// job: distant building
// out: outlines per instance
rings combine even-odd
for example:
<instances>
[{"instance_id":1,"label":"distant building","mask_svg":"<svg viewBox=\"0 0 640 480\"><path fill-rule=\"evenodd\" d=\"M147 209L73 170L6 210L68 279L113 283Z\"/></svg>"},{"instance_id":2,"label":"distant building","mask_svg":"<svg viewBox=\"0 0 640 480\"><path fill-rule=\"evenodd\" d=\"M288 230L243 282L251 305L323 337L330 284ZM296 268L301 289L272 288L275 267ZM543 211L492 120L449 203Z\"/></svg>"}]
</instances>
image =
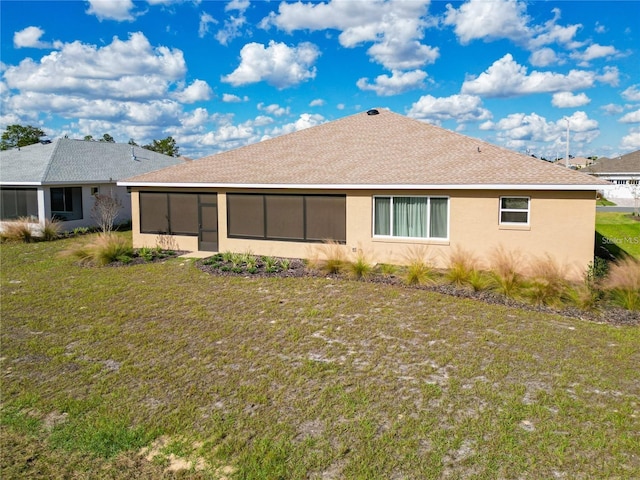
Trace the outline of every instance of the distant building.
<instances>
[{"instance_id":1,"label":"distant building","mask_svg":"<svg viewBox=\"0 0 640 480\"><path fill-rule=\"evenodd\" d=\"M117 196L123 207L118 216L117 223L131 221L131 206L130 195L125 188L116 186L116 182L121 179L150 172L174 165L185 163L185 159L168 156L132 145L61 138L51 142L49 141L10 150L0 151L0 224L20 218L28 218L39 224L54 218L62 222L62 229L69 230L77 227L92 226L96 224L91 215L96 193Z\"/></svg>"},{"instance_id":2,"label":"distant building","mask_svg":"<svg viewBox=\"0 0 640 480\"><path fill-rule=\"evenodd\" d=\"M610 186L604 187L601 191L605 197L615 202L617 200L631 200L640 196L640 149L639 150L614 158L599 158L596 163L581 170L581 171L610 182Z\"/></svg>"}]
</instances>

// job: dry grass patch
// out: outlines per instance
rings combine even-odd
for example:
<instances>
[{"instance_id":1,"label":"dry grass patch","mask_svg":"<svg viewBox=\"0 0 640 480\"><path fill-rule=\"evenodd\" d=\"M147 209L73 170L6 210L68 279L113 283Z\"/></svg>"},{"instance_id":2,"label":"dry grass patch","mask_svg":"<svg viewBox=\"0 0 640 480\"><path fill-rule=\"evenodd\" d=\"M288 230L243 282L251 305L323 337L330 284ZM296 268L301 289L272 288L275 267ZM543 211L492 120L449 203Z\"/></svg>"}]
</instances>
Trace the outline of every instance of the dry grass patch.
<instances>
[{"instance_id":1,"label":"dry grass patch","mask_svg":"<svg viewBox=\"0 0 640 480\"><path fill-rule=\"evenodd\" d=\"M621 260L616 261L610 268L608 274L602 283L603 287L611 296L614 302L626 309L631 310L640 310L640 260L627 256Z\"/></svg>"}]
</instances>

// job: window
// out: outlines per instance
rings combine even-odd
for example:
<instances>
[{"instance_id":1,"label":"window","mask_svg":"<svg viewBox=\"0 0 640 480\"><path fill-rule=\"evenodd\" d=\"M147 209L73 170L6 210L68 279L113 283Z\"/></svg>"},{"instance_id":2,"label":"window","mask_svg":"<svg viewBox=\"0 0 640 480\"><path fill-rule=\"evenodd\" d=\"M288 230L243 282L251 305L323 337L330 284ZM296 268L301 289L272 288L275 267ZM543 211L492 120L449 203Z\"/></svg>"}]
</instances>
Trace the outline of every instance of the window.
<instances>
[{"instance_id":1,"label":"window","mask_svg":"<svg viewBox=\"0 0 640 480\"><path fill-rule=\"evenodd\" d=\"M616 184L623 185L627 184L627 180L616 180Z\"/></svg>"},{"instance_id":2,"label":"window","mask_svg":"<svg viewBox=\"0 0 640 480\"><path fill-rule=\"evenodd\" d=\"M337 195L248 194L227 194L228 237L311 242L330 240L346 243L346 197Z\"/></svg>"},{"instance_id":3,"label":"window","mask_svg":"<svg viewBox=\"0 0 640 480\"><path fill-rule=\"evenodd\" d=\"M522 224L524 225L529 224L529 207L530 201L529 197L500 197L500 224Z\"/></svg>"},{"instance_id":4,"label":"window","mask_svg":"<svg viewBox=\"0 0 640 480\"><path fill-rule=\"evenodd\" d=\"M7 220L16 219L22 217L38 217L37 189L17 188L2 188L0 192L0 219Z\"/></svg>"},{"instance_id":5,"label":"window","mask_svg":"<svg viewBox=\"0 0 640 480\"><path fill-rule=\"evenodd\" d=\"M95 196L99 194L99 187L95 186L96 187L91 187L91 196Z\"/></svg>"},{"instance_id":6,"label":"window","mask_svg":"<svg viewBox=\"0 0 640 480\"><path fill-rule=\"evenodd\" d=\"M51 200L51 210L52 216L64 221L78 220L83 218L82 203L82 187L57 187L50 190Z\"/></svg>"},{"instance_id":7,"label":"window","mask_svg":"<svg viewBox=\"0 0 640 480\"><path fill-rule=\"evenodd\" d=\"M444 239L448 238L448 197L408 196L380 196L374 198L374 236L385 236L407 238L431 238Z\"/></svg>"},{"instance_id":8,"label":"window","mask_svg":"<svg viewBox=\"0 0 640 480\"><path fill-rule=\"evenodd\" d=\"M198 194L192 193L167 193L141 192L139 197L140 205L140 233L176 234L192 236L198 235L199 229L198 198Z\"/></svg>"}]
</instances>

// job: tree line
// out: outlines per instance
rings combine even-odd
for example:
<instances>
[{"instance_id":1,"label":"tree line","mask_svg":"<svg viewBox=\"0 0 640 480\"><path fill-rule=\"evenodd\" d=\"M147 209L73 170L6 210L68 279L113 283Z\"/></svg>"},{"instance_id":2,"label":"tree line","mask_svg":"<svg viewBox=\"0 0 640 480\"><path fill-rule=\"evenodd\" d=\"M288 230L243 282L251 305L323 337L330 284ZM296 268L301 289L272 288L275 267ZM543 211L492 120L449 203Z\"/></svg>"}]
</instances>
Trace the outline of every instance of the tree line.
<instances>
[{"instance_id":1,"label":"tree line","mask_svg":"<svg viewBox=\"0 0 640 480\"><path fill-rule=\"evenodd\" d=\"M15 124L7 127L0 138L0 150L5 150L22 147L39 143L41 137L46 136L45 132L40 128L29 125L26 126ZM179 157L179 149L174 138L169 136L163 139L153 140L151 144L142 145L141 148L175 157ZM89 141L94 141L112 143L116 143L113 137L106 132L103 136L96 140L92 135L86 135L82 140ZM140 146L131 138L127 144L134 146Z\"/></svg>"}]
</instances>

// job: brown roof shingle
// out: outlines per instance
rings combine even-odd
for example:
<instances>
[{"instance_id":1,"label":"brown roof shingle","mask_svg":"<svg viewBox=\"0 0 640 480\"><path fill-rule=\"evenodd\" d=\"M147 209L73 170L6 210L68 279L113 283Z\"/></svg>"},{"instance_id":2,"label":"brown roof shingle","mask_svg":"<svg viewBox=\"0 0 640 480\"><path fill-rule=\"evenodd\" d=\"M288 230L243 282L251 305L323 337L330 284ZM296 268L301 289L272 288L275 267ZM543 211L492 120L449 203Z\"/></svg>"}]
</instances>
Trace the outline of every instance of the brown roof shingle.
<instances>
[{"instance_id":1,"label":"brown roof shingle","mask_svg":"<svg viewBox=\"0 0 640 480\"><path fill-rule=\"evenodd\" d=\"M185 164L132 178L124 182L129 185L160 184L176 184L239 185L272 187L289 185L330 188L334 186L356 188L382 186L406 188L412 186L433 186L544 185L587 186L594 189L606 183L590 176L391 112L381 108L376 116L361 113L258 143L210 156Z\"/></svg>"}]
</instances>

